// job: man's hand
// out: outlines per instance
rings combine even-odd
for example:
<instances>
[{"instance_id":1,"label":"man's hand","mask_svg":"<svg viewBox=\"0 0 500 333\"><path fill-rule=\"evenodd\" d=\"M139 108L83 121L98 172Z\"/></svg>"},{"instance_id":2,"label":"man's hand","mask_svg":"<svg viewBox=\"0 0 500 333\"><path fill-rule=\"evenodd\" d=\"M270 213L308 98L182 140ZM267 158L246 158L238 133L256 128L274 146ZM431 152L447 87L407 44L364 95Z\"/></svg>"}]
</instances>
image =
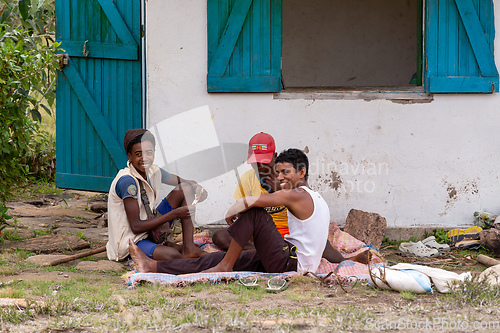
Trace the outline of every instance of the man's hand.
<instances>
[{"instance_id":1,"label":"man's hand","mask_svg":"<svg viewBox=\"0 0 500 333\"><path fill-rule=\"evenodd\" d=\"M274 169L272 169L272 170L266 178L266 183L275 191L277 191L281 189L279 180L277 179L277 175Z\"/></svg>"},{"instance_id":2,"label":"man's hand","mask_svg":"<svg viewBox=\"0 0 500 333\"><path fill-rule=\"evenodd\" d=\"M175 215L175 218L186 219L184 218L189 218L194 210L194 206L190 205L192 206L182 206L177 208L172 211Z\"/></svg>"},{"instance_id":3,"label":"man's hand","mask_svg":"<svg viewBox=\"0 0 500 333\"><path fill-rule=\"evenodd\" d=\"M234 223L239 217L239 213L238 213L235 215L230 216L226 215L225 219L227 224L230 225Z\"/></svg>"}]
</instances>

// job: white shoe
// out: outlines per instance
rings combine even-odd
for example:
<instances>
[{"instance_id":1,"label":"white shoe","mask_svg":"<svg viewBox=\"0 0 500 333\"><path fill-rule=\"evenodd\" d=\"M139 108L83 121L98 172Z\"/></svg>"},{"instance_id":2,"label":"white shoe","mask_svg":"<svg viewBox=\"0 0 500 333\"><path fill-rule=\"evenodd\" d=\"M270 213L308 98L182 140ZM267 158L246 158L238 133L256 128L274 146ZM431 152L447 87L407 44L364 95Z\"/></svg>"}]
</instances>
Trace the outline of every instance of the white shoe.
<instances>
[{"instance_id":1,"label":"white shoe","mask_svg":"<svg viewBox=\"0 0 500 333\"><path fill-rule=\"evenodd\" d=\"M415 242L402 243L400 244L399 249L402 253L408 254L417 257L422 257L433 258L439 255L439 251L435 249L428 247L421 242L423 241L421 241L414 243Z\"/></svg>"},{"instance_id":2,"label":"white shoe","mask_svg":"<svg viewBox=\"0 0 500 333\"><path fill-rule=\"evenodd\" d=\"M445 252L450 250L450 246L447 244L441 244L437 242L436 243L435 236L430 236L423 240L422 239L422 243L428 247L438 250L440 252Z\"/></svg>"}]
</instances>

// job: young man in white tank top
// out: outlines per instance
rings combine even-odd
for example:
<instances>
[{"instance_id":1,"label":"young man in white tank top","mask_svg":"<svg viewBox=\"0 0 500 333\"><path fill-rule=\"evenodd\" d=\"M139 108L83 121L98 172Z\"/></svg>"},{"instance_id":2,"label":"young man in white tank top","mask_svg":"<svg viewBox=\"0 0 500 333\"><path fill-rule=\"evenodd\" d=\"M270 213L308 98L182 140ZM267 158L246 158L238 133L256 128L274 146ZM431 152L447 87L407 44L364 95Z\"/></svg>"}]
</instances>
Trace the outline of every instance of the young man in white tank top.
<instances>
[{"instance_id":1,"label":"young man in white tank top","mask_svg":"<svg viewBox=\"0 0 500 333\"><path fill-rule=\"evenodd\" d=\"M215 252L196 259L183 259L167 261L155 261L147 258L133 242L129 242L130 253L137 269L142 272L161 272L173 274L180 274L200 272L217 272L251 270L259 270L270 273L292 271L304 272L308 271L315 272L319 265L327 240L330 218L328 206L320 194L308 188L307 182L309 163L306 155L298 149L288 149L277 157L275 165L281 190L273 193L241 198L226 213L226 220L230 226L228 230L232 237L232 241L226 254ZM262 207L278 206L285 205L288 210L289 234L283 239L274 224L270 216ZM243 251L243 248L253 236L255 246L255 250ZM363 258L355 258L358 262Z\"/></svg>"}]
</instances>

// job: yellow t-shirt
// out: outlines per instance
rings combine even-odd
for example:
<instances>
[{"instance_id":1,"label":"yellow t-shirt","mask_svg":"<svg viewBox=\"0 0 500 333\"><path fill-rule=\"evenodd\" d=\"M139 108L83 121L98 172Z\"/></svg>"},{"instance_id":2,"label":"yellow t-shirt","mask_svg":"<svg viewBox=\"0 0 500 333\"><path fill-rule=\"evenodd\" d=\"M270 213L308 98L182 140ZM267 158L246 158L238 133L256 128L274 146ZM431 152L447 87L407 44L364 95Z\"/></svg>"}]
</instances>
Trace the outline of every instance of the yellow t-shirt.
<instances>
[{"instance_id":1,"label":"yellow t-shirt","mask_svg":"<svg viewBox=\"0 0 500 333\"><path fill-rule=\"evenodd\" d=\"M249 170L242 175L238 183L238 185L234 194L234 198L238 200L244 197L263 194L268 194L269 192L262 187L260 183L259 179L254 170ZM284 206L279 206L277 207L265 207L266 211L271 215L276 226L282 237L289 233L288 229L288 225L287 208Z\"/></svg>"}]
</instances>

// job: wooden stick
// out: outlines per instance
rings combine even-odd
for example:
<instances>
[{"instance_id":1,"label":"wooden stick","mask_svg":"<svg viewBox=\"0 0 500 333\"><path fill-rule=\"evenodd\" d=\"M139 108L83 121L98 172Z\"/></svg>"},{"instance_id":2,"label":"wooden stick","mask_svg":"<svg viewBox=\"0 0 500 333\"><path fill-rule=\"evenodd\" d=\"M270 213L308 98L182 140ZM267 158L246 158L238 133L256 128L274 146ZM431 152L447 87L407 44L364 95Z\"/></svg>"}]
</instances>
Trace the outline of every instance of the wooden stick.
<instances>
[{"instance_id":1,"label":"wooden stick","mask_svg":"<svg viewBox=\"0 0 500 333\"><path fill-rule=\"evenodd\" d=\"M68 256L64 258L57 259L45 264L45 266L53 266L74 260L92 255L106 251L106 246L105 246L92 250L87 251L77 254Z\"/></svg>"},{"instance_id":2,"label":"wooden stick","mask_svg":"<svg viewBox=\"0 0 500 333\"><path fill-rule=\"evenodd\" d=\"M498 265L500 264L500 261L482 254L479 254L477 257L477 261L482 264L489 267L493 266Z\"/></svg>"}]
</instances>

